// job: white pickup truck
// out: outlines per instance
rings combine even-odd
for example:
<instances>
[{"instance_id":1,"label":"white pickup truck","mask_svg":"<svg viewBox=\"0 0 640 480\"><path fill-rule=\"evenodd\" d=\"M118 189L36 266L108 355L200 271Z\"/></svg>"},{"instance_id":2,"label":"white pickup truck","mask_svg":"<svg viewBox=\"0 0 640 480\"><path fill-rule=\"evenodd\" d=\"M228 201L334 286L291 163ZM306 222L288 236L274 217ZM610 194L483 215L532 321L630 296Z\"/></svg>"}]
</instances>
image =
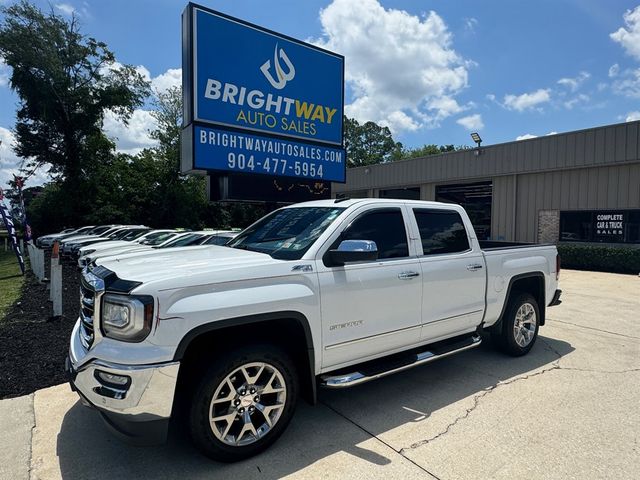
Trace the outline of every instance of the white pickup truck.
<instances>
[{"instance_id":1,"label":"white pickup truck","mask_svg":"<svg viewBox=\"0 0 640 480\"><path fill-rule=\"evenodd\" d=\"M276 440L291 420L299 394L314 403L317 386L340 388L355 385L478 346L485 330L508 355L524 355L531 349L545 320L545 307L559 303L558 277L560 268L557 251L554 245L484 244L478 241L465 210L459 206L432 202L377 199L343 199L303 203L280 209L253 224L225 246L188 247L168 252L121 255L87 266L82 275L81 312L72 334L67 368L72 386L87 404L96 408L115 431L139 443L165 439L171 415L185 414L195 444L207 455L221 461L237 461L260 452Z\"/></svg>"}]
</instances>

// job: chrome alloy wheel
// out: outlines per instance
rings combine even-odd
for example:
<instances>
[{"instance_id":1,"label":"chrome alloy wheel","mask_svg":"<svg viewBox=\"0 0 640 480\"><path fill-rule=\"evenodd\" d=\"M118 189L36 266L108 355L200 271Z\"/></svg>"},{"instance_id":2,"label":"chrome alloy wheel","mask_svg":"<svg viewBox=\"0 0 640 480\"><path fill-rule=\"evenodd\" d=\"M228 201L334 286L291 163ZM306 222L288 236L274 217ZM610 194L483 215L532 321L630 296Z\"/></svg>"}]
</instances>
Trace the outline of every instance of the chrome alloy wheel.
<instances>
[{"instance_id":1,"label":"chrome alloy wheel","mask_svg":"<svg viewBox=\"0 0 640 480\"><path fill-rule=\"evenodd\" d=\"M514 338L517 344L523 348L530 344L534 337L537 325L537 321L535 309L531 303L523 303L516 312L516 316L514 324Z\"/></svg>"},{"instance_id":2,"label":"chrome alloy wheel","mask_svg":"<svg viewBox=\"0 0 640 480\"><path fill-rule=\"evenodd\" d=\"M235 446L242 446L251 444L257 441L269 432L279 420L285 406L287 393L284 378L281 372L271 364L260 362L254 362L245 364L231 372L218 386L212 398L209 410L209 420L212 431L219 440L228 445Z\"/></svg>"}]
</instances>

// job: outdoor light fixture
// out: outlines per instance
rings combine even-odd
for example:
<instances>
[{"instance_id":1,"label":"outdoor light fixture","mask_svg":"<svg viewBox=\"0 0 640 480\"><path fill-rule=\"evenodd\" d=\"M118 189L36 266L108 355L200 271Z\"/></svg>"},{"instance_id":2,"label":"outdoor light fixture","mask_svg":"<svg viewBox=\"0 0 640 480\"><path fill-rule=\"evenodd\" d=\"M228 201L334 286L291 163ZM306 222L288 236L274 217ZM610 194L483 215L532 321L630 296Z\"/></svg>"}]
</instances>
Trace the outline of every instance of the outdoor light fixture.
<instances>
[{"instance_id":1,"label":"outdoor light fixture","mask_svg":"<svg viewBox=\"0 0 640 480\"><path fill-rule=\"evenodd\" d=\"M472 139L477 145L477 147L475 151L475 155L477 156L481 154L481 150L480 147L482 140L478 133L474 132L470 134L470 135Z\"/></svg>"}]
</instances>

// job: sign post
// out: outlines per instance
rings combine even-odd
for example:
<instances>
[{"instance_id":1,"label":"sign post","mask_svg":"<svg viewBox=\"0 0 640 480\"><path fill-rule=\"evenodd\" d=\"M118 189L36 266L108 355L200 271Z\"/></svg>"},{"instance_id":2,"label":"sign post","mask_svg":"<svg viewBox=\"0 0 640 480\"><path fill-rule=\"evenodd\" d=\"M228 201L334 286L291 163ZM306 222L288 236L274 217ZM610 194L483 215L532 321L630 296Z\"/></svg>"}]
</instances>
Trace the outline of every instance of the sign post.
<instances>
[{"instance_id":1,"label":"sign post","mask_svg":"<svg viewBox=\"0 0 640 480\"><path fill-rule=\"evenodd\" d=\"M62 266L59 260L59 243L56 241L53 246L50 262L50 299L53 304L53 318L58 317L62 315Z\"/></svg>"},{"instance_id":2,"label":"sign post","mask_svg":"<svg viewBox=\"0 0 640 480\"><path fill-rule=\"evenodd\" d=\"M218 177L242 174L248 179L261 177L268 181L285 177L290 180L311 183L345 182L346 155L343 143L344 57L312 45L197 5L190 3L183 13L183 121L181 167L183 173L210 173Z\"/></svg>"}]
</instances>

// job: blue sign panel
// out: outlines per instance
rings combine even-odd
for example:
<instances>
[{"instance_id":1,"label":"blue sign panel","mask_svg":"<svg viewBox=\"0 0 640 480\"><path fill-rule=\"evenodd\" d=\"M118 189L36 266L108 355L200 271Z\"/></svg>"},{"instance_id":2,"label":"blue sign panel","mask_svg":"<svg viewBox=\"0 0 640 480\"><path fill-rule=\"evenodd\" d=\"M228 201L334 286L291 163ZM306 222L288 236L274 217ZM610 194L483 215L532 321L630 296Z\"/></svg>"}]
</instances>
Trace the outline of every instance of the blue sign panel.
<instances>
[{"instance_id":1,"label":"blue sign panel","mask_svg":"<svg viewBox=\"0 0 640 480\"><path fill-rule=\"evenodd\" d=\"M194 154L194 168L200 170L211 170L303 178L302 179L345 182L345 157L343 148L275 138L251 133L241 133L220 128L196 125L193 132Z\"/></svg>"},{"instance_id":2,"label":"blue sign panel","mask_svg":"<svg viewBox=\"0 0 640 480\"><path fill-rule=\"evenodd\" d=\"M197 6L192 7L192 57L193 121L321 143L342 146L344 57Z\"/></svg>"}]
</instances>

